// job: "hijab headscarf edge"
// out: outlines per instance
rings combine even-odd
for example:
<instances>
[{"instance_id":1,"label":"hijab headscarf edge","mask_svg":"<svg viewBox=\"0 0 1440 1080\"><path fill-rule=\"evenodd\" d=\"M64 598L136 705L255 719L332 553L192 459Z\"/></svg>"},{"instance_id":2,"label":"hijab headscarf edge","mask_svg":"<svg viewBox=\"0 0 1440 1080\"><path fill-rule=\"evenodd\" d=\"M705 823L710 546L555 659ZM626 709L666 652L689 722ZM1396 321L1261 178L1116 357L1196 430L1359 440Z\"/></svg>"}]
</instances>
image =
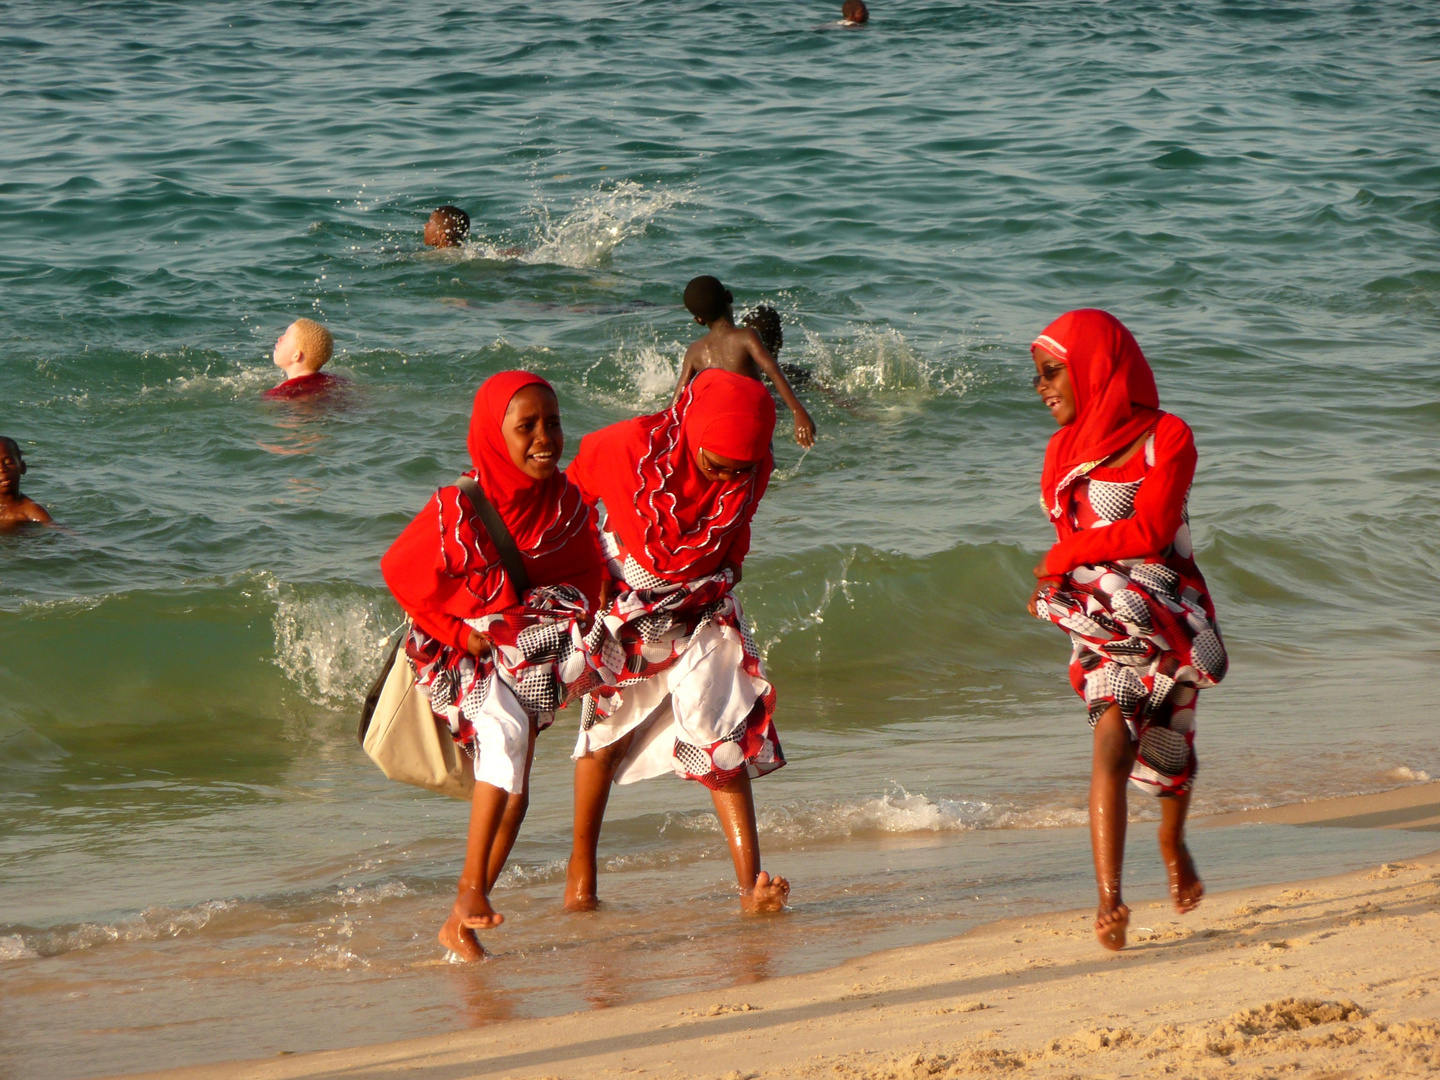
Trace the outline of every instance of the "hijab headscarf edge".
<instances>
[{"instance_id":1,"label":"hijab headscarf edge","mask_svg":"<svg viewBox=\"0 0 1440 1080\"><path fill-rule=\"evenodd\" d=\"M1155 423L1161 414L1153 373L1132 333L1114 316L1100 309L1076 309L1056 318L1030 346L1047 351L1067 365L1078 411L1075 420L1061 428L1048 441L1041 482L1042 501L1053 520L1061 514L1061 496L1075 480L1130 443Z\"/></svg>"}]
</instances>

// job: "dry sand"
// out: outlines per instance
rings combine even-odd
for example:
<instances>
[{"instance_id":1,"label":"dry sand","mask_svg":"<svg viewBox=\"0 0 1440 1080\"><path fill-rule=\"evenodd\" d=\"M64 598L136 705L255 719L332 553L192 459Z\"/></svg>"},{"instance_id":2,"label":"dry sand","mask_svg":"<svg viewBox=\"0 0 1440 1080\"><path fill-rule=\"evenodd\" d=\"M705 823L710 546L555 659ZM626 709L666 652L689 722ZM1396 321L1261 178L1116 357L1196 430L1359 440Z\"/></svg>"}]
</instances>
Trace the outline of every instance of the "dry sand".
<instances>
[{"instance_id":1,"label":"dry sand","mask_svg":"<svg viewBox=\"0 0 1440 1080\"><path fill-rule=\"evenodd\" d=\"M1428 856L1335 878L1289 883L1212 895L1198 911L1182 918L1161 904L1136 907L1127 951L1110 955L1094 944L1088 910L994 923L951 941L875 954L824 972L561 1017L510 1022L473 1031L362 1048L148 1074L186 1080L232 1078L333 1080L390 1077L660 1078L889 1080L996 1075L1015 1077L1349 1077L1440 1076L1440 851ZM1312 825L1364 822L1379 827L1440 828L1440 783L1354 800L1335 800L1227 818Z\"/></svg>"}]
</instances>

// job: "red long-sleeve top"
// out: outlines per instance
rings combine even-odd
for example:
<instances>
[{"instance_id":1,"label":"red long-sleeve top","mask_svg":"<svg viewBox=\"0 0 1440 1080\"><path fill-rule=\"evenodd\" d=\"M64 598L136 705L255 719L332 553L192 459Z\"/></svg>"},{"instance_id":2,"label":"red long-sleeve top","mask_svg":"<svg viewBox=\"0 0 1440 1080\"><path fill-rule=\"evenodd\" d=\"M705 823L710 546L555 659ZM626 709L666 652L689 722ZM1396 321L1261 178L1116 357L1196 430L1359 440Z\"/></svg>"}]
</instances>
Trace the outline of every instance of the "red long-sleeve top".
<instances>
[{"instance_id":1,"label":"red long-sleeve top","mask_svg":"<svg viewBox=\"0 0 1440 1080\"><path fill-rule=\"evenodd\" d=\"M1172 543L1183 519L1188 495L1198 459L1191 430L1177 415L1164 413L1154 428L1154 465L1147 465L1144 447L1121 467L1097 467L1088 474L1090 479L1113 482L1143 481L1134 499L1134 513L1128 518L1086 528L1075 522L1074 494L1080 483L1071 486L1065 494L1065 512L1054 522L1059 539L1045 556L1045 568L1050 574L1063 575L1078 566L1158 555Z\"/></svg>"},{"instance_id":2,"label":"red long-sleeve top","mask_svg":"<svg viewBox=\"0 0 1440 1080\"><path fill-rule=\"evenodd\" d=\"M470 628L464 621L517 606L521 601L504 570L497 550L484 528L475 528L469 503L457 486L441 487L381 558L381 572L395 599L420 628L436 640L463 650L468 647ZM522 560L532 587L569 583L581 590L594 610L605 568L592 517L560 550L535 558L522 552Z\"/></svg>"}]
</instances>

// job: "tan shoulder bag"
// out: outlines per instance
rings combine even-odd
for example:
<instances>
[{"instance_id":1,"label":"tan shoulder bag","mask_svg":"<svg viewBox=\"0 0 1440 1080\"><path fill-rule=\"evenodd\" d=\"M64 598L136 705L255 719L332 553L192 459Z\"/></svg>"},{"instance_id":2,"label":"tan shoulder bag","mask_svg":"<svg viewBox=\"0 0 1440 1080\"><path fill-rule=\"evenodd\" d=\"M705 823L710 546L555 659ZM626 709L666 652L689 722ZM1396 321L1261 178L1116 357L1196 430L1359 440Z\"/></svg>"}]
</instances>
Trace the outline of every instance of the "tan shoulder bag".
<instances>
[{"instance_id":1,"label":"tan shoulder bag","mask_svg":"<svg viewBox=\"0 0 1440 1080\"><path fill-rule=\"evenodd\" d=\"M358 736L363 749L387 777L468 801L472 797L474 782L473 759L455 743L446 725L433 715L427 695L417 686L414 669L401 650L411 630L408 621L362 705ZM501 561L518 594L528 590L528 580L510 532L477 483L469 477L461 477L457 484L467 496L500 554Z\"/></svg>"}]
</instances>

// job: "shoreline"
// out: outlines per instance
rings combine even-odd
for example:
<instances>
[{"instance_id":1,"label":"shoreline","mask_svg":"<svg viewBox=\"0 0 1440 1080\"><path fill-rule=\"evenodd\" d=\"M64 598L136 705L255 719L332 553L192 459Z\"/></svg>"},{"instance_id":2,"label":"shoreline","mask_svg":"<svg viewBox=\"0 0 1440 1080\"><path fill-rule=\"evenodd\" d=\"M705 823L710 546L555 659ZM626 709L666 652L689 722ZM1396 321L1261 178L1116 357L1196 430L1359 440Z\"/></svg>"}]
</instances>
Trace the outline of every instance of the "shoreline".
<instances>
[{"instance_id":1,"label":"shoreline","mask_svg":"<svg viewBox=\"0 0 1440 1080\"><path fill-rule=\"evenodd\" d=\"M821 971L762 980L754 984L374 1045L129 1074L167 1080L363 1078L419 1071L427 1077L581 1077L626 1073L660 1077L782 1078L845 1077L849 1080L960 1076L1003 1070L1026 1076L1073 1076L1077 1066L1144 1076L1226 1067L1230 1075L1248 1076L1295 1068L1390 1070L1440 1067L1440 973L1428 959L1440 953L1440 849L1429 854L1333 877L1279 882L1214 893L1191 915L1179 916L1165 903L1133 904L1130 945L1122 954L1105 953L1093 940L1088 908L1001 919L947 940L868 954ZM1197 818L1196 827L1254 823L1322 827L1440 830L1440 782L1372 794Z\"/></svg>"}]
</instances>

